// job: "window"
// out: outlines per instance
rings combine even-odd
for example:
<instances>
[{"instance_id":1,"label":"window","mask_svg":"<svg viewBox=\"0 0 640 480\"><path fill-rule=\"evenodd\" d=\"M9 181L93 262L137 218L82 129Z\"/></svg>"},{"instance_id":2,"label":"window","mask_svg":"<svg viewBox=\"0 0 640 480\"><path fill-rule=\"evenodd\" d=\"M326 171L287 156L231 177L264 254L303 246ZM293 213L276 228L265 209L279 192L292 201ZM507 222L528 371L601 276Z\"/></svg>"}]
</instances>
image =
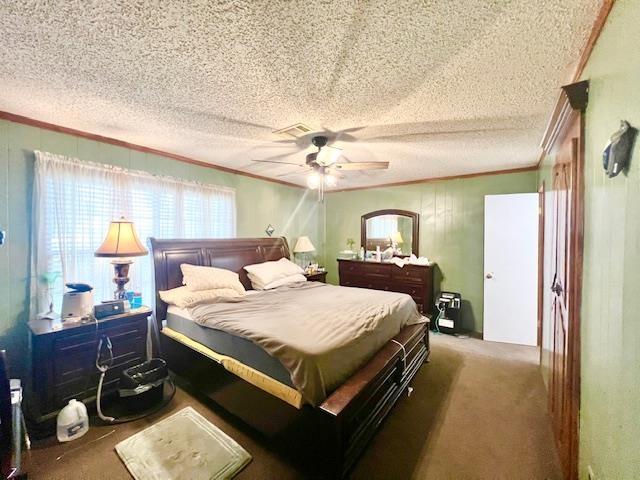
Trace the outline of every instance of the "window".
<instances>
[{"instance_id":1,"label":"window","mask_svg":"<svg viewBox=\"0 0 640 480\"><path fill-rule=\"evenodd\" d=\"M123 215L134 222L139 237L144 244L148 237L167 238L235 238L235 189L207 185L81 161L47 153L36 152L34 199L34 232L33 255L37 285L42 298L38 298L38 311L47 310L48 302L46 290L45 274L59 272L60 276L52 285L51 293L55 309L59 313L65 282L86 282L94 287L94 299L96 303L112 297L116 286L112 283L113 269L108 259L94 257L94 252L102 242L110 221ZM150 305L153 299L151 255L134 258L127 289L141 291L144 303Z\"/></svg>"}]
</instances>

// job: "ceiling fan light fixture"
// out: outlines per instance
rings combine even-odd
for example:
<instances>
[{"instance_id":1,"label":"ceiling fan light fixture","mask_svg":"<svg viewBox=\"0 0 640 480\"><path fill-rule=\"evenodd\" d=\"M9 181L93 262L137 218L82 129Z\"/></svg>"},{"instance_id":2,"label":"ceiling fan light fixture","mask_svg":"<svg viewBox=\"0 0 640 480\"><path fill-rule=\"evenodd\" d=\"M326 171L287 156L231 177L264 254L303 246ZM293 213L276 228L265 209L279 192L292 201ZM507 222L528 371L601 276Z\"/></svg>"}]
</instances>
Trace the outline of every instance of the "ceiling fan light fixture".
<instances>
[{"instance_id":1,"label":"ceiling fan light fixture","mask_svg":"<svg viewBox=\"0 0 640 480\"><path fill-rule=\"evenodd\" d=\"M342 149L335 147L327 147L329 146L323 148L317 153L316 162L323 166L328 166L332 165L337 162L342 154Z\"/></svg>"},{"instance_id":2,"label":"ceiling fan light fixture","mask_svg":"<svg viewBox=\"0 0 640 480\"><path fill-rule=\"evenodd\" d=\"M332 188L337 186L338 180L336 176L330 173L324 176L324 183L326 187Z\"/></svg>"},{"instance_id":3,"label":"ceiling fan light fixture","mask_svg":"<svg viewBox=\"0 0 640 480\"><path fill-rule=\"evenodd\" d=\"M308 188L314 190L319 188L321 180L320 176L317 172L313 172L308 175L307 180L307 184Z\"/></svg>"}]
</instances>

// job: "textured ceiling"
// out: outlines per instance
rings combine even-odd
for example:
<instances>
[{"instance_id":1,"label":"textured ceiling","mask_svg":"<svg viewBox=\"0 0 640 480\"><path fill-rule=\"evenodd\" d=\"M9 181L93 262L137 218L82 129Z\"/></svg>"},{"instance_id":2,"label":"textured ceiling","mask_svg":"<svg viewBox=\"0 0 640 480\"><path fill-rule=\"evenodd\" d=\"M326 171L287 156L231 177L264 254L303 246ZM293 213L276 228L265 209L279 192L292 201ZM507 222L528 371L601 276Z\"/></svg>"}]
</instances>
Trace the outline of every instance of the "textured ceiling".
<instances>
[{"instance_id":1,"label":"textured ceiling","mask_svg":"<svg viewBox=\"0 0 640 480\"><path fill-rule=\"evenodd\" d=\"M521 167L536 164L540 151L538 145L561 84L566 83L584 46L601 0L425 1L210 1L0 0L0 110L179 154L212 163L301 184L305 182L297 167L254 163L250 160L272 157L303 163L307 138L289 144L272 131L300 122L329 133L350 161L390 161L389 171L343 173L340 188Z\"/></svg>"}]
</instances>

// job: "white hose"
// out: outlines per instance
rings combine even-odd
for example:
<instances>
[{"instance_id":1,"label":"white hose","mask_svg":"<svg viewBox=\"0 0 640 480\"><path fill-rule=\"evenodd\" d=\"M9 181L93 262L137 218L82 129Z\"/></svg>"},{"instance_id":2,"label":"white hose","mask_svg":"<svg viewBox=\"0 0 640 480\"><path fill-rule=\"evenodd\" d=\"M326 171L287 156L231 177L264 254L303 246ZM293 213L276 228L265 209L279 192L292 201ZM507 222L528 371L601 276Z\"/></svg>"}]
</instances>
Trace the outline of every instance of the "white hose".
<instances>
[{"instance_id":1,"label":"white hose","mask_svg":"<svg viewBox=\"0 0 640 480\"><path fill-rule=\"evenodd\" d=\"M101 373L97 389L96 396L96 405L97 411L99 418L106 422L110 423L115 421L115 417L106 416L102 413L101 406L101 399L102 389L104 378L106 374L107 368L103 370L101 368Z\"/></svg>"},{"instance_id":2,"label":"white hose","mask_svg":"<svg viewBox=\"0 0 640 480\"><path fill-rule=\"evenodd\" d=\"M101 398L104 379L107 371L113 363L113 354L111 342L109 336L103 336L98 343L97 355L95 364L97 369L101 372L96 394L96 407L99 418L106 422L111 423L115 421L114 417L105 416L102 412L101 407ZM100 362L100 356L104 340L106 341L109 357L108 361L102 365Z\"/></svg>"}]
</instances>

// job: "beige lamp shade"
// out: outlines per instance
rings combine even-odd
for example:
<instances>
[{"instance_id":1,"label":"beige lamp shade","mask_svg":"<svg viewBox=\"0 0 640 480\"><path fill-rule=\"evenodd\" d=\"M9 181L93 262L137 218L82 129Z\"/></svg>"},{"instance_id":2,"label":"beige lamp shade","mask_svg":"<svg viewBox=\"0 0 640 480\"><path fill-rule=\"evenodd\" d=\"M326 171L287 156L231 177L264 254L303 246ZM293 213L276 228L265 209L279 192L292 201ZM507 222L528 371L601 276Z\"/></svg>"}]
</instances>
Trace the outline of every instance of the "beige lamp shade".
<instances>
[{"instance_id":1,"label":"beige lamp shade","mask_svg":"<svg viewBox=\"0 0 640 480\"><path fill-rule=\"evenodd\" d=\"M111 222L106 236L101 246L95 252L95 257L110 257L121 258L147 255L148 251L140 241L137 235L133 222L127 221L123 216L119 220Z\"/></svg>"},{"instance_id":2,"label":"beige lamp shade","mask_svg":"<svg viewBox=\"0 0 640 480\"><path fill-rule=\"evenodd\" d=\"M298 238L298 239L296 244L294 248L294 253L306 253L316 251L308 236L302 236Z\"/></svg>"},{"instance_id":3,"label":"beige lamp shade","mask_svg":"<svg viewBox=\"0 0 640 480\"><path fill-rule=\"evenodd\" d=\"M392 239L392 241L397 244L404 243L403 239L399 231L397 231L393 234Z\"/></svg>"}]
</instances>

